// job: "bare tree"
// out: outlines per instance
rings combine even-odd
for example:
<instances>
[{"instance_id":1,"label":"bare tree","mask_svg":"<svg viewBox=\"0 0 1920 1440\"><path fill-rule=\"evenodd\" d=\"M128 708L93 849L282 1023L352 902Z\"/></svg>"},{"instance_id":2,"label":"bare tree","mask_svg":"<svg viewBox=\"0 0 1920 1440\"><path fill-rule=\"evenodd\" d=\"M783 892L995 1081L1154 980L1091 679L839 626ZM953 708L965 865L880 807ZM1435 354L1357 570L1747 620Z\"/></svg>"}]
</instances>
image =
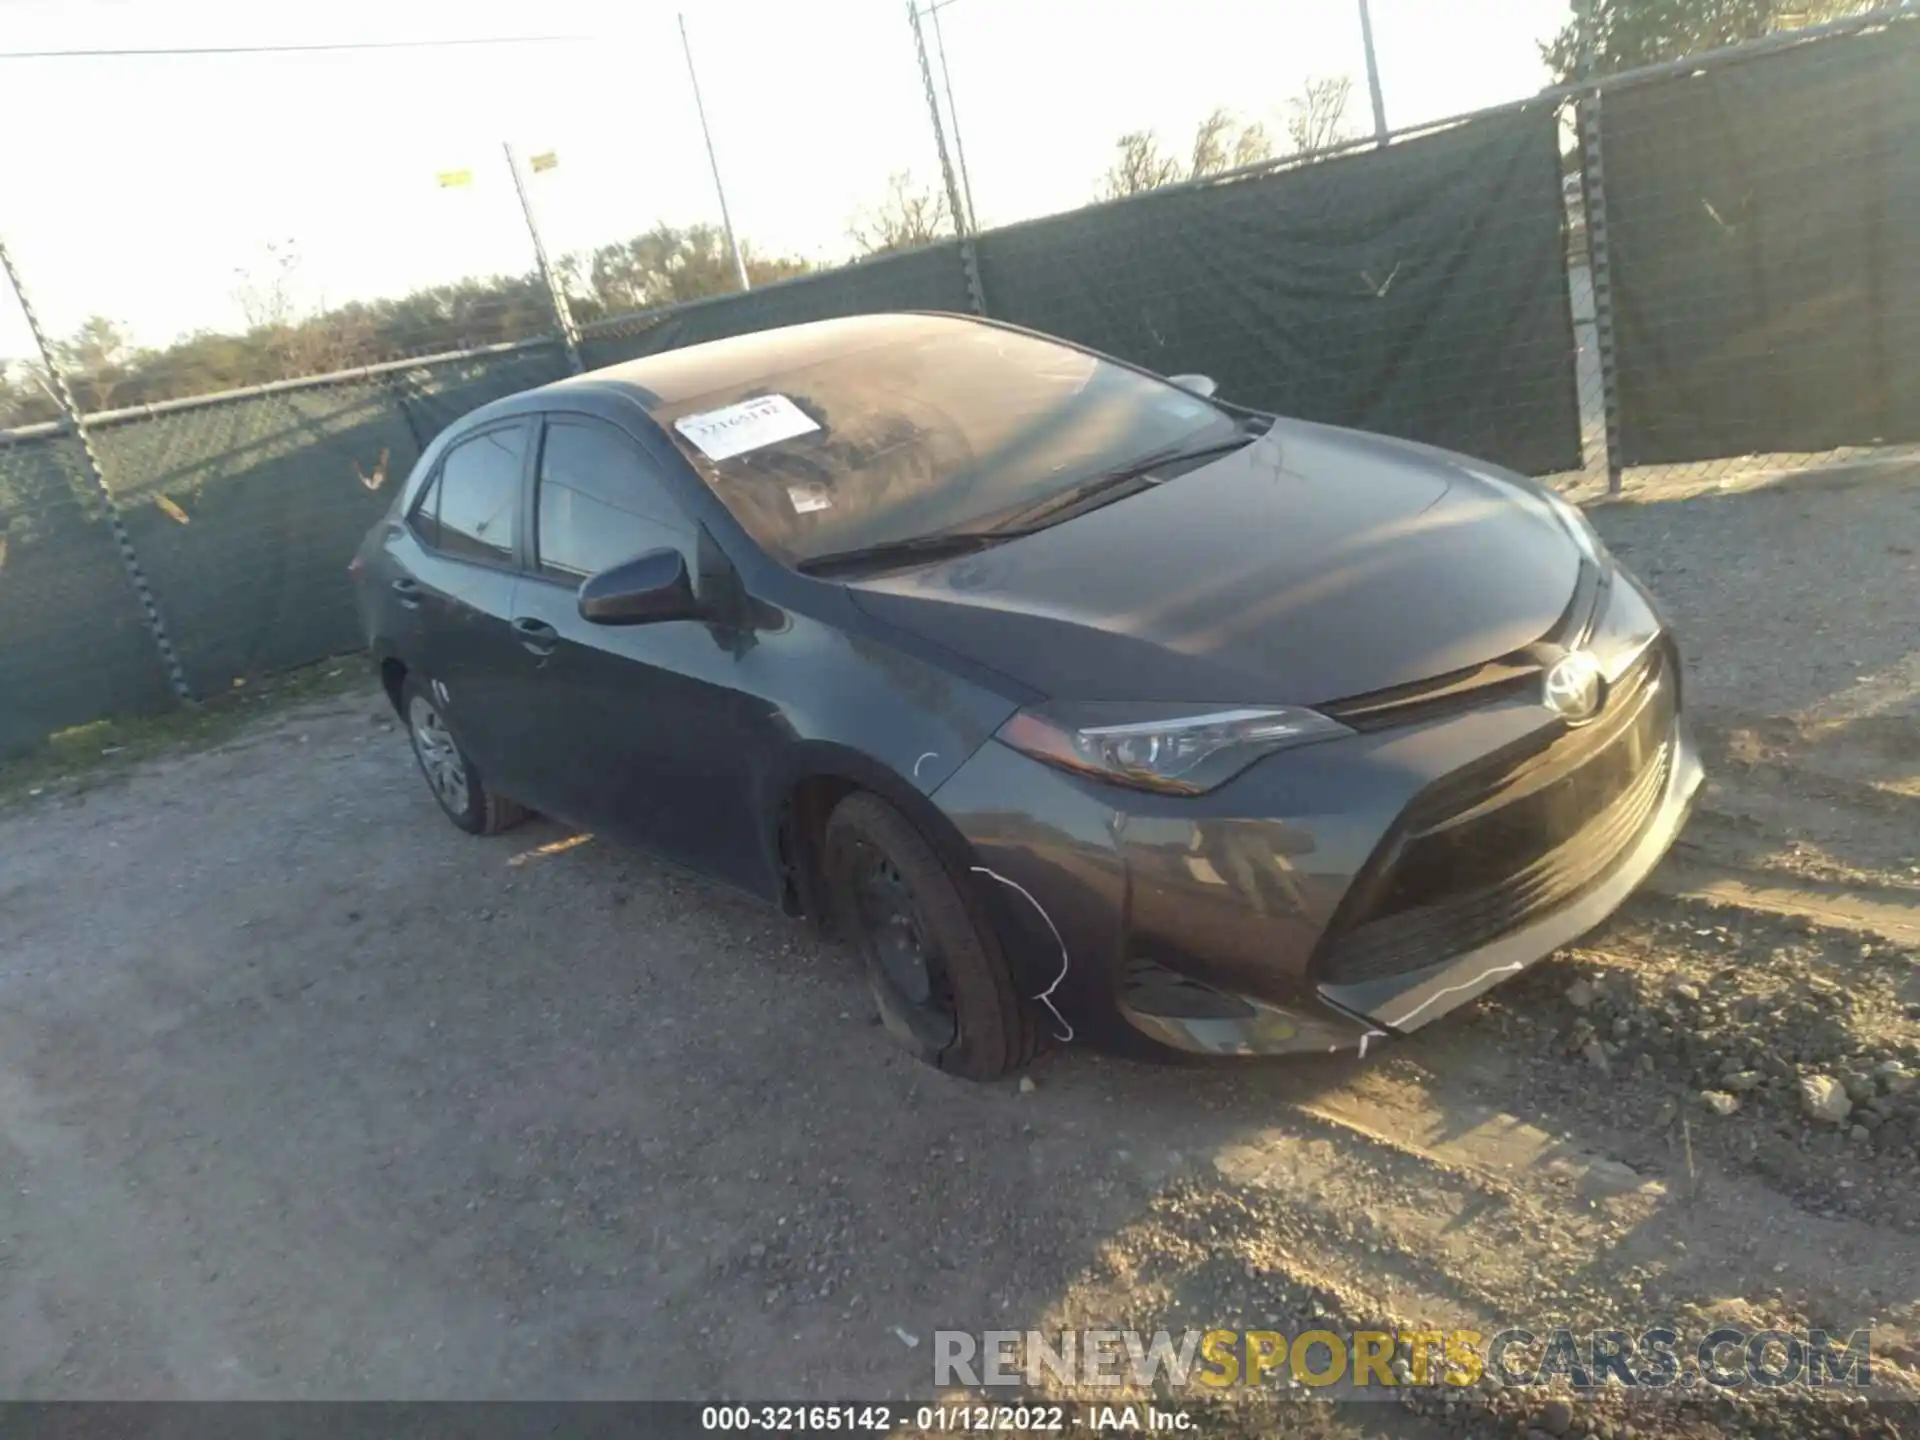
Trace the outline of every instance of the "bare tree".
<instances>
[{"instance_id":1,"label":"bare tree","mask_svg":"<svg viewBox=\"0 0 1920 1440\"><path fill-rule=\"evenodd\" d=\"M1305 83L1301 94L1289 102L1286 129L1294 153L1311 154L1331 147L1353 135L1345 123L1345 115L1352 89L1352 79L1343 75L1334 77L1309 77Z\"/></svg>"},{"instance_id":2,"label":"bare tree","mask_svg":"<svg viewBox=\"0 0 1920 1440\"><path fill-rule=\"evenodd\" d=\"M874 255L923 246L948 237L952 232L948 199L938 188L917 186L909 171L890 175L886 197L877 209L864 210L851 221L848 234L864 255Z\"/></svg>"},{"instance_id":3,"label":"bare tree","mask_svg":"<svg viewBox=\"0 0 1920 1440\"><path fill-rule=\"evenodd\" d=\"M236 268L237 285L233 293L251 335L263 346L278 373L270 378L291 378L328 373L362 363L369 338L366 325L350 313L328 310L322 302L309 313L297 297L298 277L302 260L295 240L265 242L261 259L253 265Z\"/></svg>"},{"instance_id":4,"label":"bare tree","mask_svg":"<svg viewBox=\"0 0 1920 1440\"><path fill-rule=\"evenodd\" d=\"M1121 136L1115 143L1120 155L1105 175L1099 199L1116 199L1139 194L1176 182L1182 178L1181 166L1178 160L1163 154L1153 133L1149 131L1134 131Z\"/></svg>"},{"instance_id":5,"label":"bare tree","mask_svg":"<svg viewBox=\"0 0 1920 1440\"><path fill-rule=\"evenodd\" d=\"M1197 179L1250 165L1273 157L1273 145L1264 125L1244 120L1226 108L1217 108L1197 124L1187 162L1163 153L1153 131L1131 131L1115 141L1119 156L1103 178L1097 198L1109 200L1140 194L1179 182Z\"/></svg>"},{"instance_id":6,"label":"bare tree","mask_svg":"<svg viewBox=\"0 0 1920 1440\"><path fill-rule=\"evenodd\" d=\"M1187 178L1194 179L1255 164L1273 158L1273 146L1265 127L1257 122L1243 122L1226 108L1216 108L1196 128Z\"/></svg>"}]
</instances>

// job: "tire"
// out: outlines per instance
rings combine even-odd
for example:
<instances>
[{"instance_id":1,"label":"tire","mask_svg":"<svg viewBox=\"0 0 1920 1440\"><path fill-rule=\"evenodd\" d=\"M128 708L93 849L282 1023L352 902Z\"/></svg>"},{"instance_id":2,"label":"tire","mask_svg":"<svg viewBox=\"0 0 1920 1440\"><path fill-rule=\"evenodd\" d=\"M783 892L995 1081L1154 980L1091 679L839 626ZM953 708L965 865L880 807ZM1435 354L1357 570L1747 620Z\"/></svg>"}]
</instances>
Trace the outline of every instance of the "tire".
<instances>
[{"instance_id":1,"label":"tire","mask_svg":"<svg viewBox=\"0 0 1920 1440\"><path fill-rule=\"evenodd\" d=\"M472 835L498 834L524 821L530 813L517 803L490 791L451 733L433 696L410 673L404 680L401 693L402 716L416 761L432 795L454 825Z\"/></svg>"},{"instance_id":2,"label":"tire","mask_svg":"<svg viewBox=\"0 0 1920 1440\"><path fill-rule=\"evenodd\" d=\"M981 1081L1001 1078L1024 1068L1038 1051L1039 1033L1033 1014L1018 995L996 940L975 914L955 877L910 820L875 795L857 792L841 801L827 821L822 846L824 876L840 926L860 953L883 1023L891 1035L921 1060L956 1076Z\"/></svg>"}]
</instances>

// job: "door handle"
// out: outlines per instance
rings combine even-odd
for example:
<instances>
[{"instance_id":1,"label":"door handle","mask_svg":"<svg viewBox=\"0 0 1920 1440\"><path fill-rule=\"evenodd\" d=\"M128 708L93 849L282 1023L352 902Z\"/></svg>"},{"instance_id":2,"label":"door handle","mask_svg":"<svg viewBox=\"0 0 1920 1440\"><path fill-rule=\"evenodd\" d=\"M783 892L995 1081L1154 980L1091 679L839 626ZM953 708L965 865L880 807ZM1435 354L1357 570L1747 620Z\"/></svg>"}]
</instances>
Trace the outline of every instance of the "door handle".
<instances>
[{"instance_id":1,"label":"door handle","mask_svg":"<svg viewBox=\"0 0 1920 1440\"><path fill-rule=\"evenodd\" d=\"M391 582L391 587L403 608L416 609L420 606L421 590L418 582L412 578L402 577Z\"/></svg>"},{"instance_id":2,"label":"door handle","mask_svg":"<svg viewBox=\"0 0 1920 1440\"><path fill-rule=\"evenodd\" d=\"M512 627L523 648L536 655L545 656L551 654L557 643L559 636L557 629L551 625L530 617L518 617L512 623Z\"/></svg>"}]
</instances>

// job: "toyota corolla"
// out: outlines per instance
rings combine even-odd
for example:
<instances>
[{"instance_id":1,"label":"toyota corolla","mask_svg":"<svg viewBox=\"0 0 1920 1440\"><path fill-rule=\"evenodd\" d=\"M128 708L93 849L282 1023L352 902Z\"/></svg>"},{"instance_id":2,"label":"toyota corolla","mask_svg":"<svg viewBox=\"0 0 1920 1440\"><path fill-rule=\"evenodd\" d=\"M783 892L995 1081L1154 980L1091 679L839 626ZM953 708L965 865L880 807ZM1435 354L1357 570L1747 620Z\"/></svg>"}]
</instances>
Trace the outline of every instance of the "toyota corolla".
<instances>
[{"instance_id":1,"label":"toyota corolla","mask_svg":"<svg viewBox=\"0 0 1920 1440\"><path fill-rule=\"evenodd\" d=\"M928 1062L977 1079L1017 1070L1049 1037L1164 1057L1359 1049L1426 1024L1594 927L1650 872L1682 826L1702 772L1683 720L1680 655L1657 606L1573 507L1518 474L1420 444L1264 414L1226 402L1202 376L1161 377L1060 341L969 317L914 314L825 321L675 350L517 394L469 414L434 440L352 564L371 653L438 805L463 830L488 834L534 811L630 843L828 925L854 942L887 1030Z\"/></svg>"}]
</instances>

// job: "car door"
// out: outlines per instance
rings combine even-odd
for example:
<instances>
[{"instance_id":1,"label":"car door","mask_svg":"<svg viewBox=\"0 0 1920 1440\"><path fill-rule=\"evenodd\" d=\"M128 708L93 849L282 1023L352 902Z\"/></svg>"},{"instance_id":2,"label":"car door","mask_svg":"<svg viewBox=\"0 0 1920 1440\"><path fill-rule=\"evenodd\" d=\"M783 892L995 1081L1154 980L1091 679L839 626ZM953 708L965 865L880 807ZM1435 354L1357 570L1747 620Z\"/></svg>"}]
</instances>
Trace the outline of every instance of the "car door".
<instances>
[{"instance_id":1,"label":"car door","mask_svg":"<svg viewBox=\"0 0 1920 1440\"><path fill-rule=\"evenodd\" d=\"M566 794L552 803L556 813L648 848L671 860L764 894L774 885L752 783L755 761L748 739L767 707L744 688L734 638L716 623L684 619L629 627L586 622L578 612L578 589L588 576L656 549L678 549L694 574L700 562L698 525L678 507L645 453L618 428L587 416L549 415L538 461L532 560L517 596L514 626L530 662L526 689L541 715L542 744L556 752Z\"/></svg>"},{"instance_id":2,"label":"car door","mask_svg":"<svg viewBox=\"0 0 1920 1440\"><path fill-rule=\"evenodd\" d=\"M522 500L535 423L525 418L485 426L448 448L407 521L419 547L407 573L393 583L400 603L414 611L416 643L408 662L429 687L458 742L492 788L518 799L529 792L529 752L517 730L508 682L519 666L519 651L510 626L517 584Z\"/></svg>"}]
</instances>

